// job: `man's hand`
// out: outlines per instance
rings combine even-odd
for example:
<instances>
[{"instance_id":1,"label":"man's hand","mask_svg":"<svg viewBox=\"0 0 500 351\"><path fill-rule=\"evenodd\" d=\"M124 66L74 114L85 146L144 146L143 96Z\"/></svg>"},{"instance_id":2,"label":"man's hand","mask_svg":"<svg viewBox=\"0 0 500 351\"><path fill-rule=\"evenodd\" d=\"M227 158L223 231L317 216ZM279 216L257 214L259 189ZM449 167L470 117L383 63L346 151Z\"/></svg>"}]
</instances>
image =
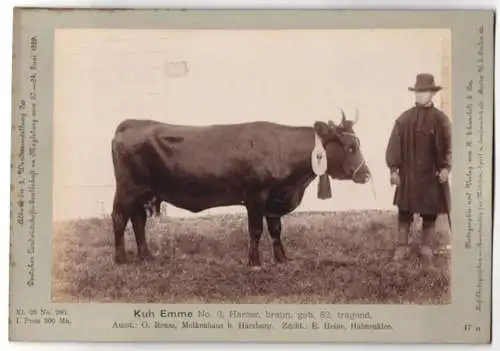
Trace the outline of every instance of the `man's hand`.
<instances>
[{"instance_id":1,"label":"man's hand","mask_svg":"<svg viewBox=\"0 0 500 351\"><path fill-rule=\"evenodd\" d=\"M444 183L448 180L449 176L449 170L445 168L443 168L438 172L438 176L440 183Z\"/></svg>"},{"instance_id":2,"label":"man's hand","mask_svg":"<svg viewBox=\"0 0 500 351\"><path fill-rule=\"evenodd\" d=\"M390 184L393 185L399 186L400 182L400 178L398 172L391 172L390 179Z\"/></svg>"}]
</instances>

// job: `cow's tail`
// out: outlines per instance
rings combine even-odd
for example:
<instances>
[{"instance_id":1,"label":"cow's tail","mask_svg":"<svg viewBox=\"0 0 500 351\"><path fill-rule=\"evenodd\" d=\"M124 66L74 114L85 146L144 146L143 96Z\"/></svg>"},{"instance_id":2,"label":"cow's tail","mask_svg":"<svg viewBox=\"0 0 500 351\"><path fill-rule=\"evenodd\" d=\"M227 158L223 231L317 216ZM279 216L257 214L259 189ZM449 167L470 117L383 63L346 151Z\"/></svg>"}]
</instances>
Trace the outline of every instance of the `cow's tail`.
<instances>
[{"instance_id":1,"label":"cow's tail","mask_svg":"<svg viewBox=\"0 0 500 351\"><path fill-rule=\"evenodd\" d=\"M113 167L115 179L116 182L118 182L118 174L121 169L120 155L118 143L116 142L116 138L113 138L111 142L111 152Z\"/></svg>"}]
</instances>

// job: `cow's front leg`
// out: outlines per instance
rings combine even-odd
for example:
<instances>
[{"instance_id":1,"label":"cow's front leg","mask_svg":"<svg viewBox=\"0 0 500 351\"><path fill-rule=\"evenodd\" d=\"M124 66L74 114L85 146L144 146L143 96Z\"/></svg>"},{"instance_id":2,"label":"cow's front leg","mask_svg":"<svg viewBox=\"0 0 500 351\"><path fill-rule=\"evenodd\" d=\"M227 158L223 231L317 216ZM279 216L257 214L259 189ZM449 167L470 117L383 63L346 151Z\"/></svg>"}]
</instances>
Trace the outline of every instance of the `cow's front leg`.
<instances>
[{"instance_id":1,"label":"cow's front leg","mask_svg":"<svg viewBox=\"0 0 500 351\"><path fill-rule=\"evenodd\" d=\"M273 249L274 258L277 263L281 263L287 261L288 259L285 253L281 239L281 232L282 228L281 223L281 218L279 217L266 216L267 225L268 227L269 233L272 239Z\"/></svg>"},{"instance_id":2,"label":"cow's front leg","mask_svg":"<svg viewBox=\"0 0 500 351\"><path fill-rule=\"evenodd\" d=\"M146 212L142 209L138 209L131 218L135 236L138 252L141 259L146 260L152 260L153 258L148 248L145 236L145 227L147 216Z\"/></svg>"},{"instance_id":3,"label":"cow's front leg","mask_svg":"<svg viewBox=\"0 0 500 351\"><path fill-rule=\"evenodd\" d=\"M248 219L248 227L250 240L249 245L249 265L253 267L257 267L261 266L260 254L259 249L259 244L263 229L264 206L259 202L254 202L254 203L247 205Z\"/></svg>"}]
</instances>

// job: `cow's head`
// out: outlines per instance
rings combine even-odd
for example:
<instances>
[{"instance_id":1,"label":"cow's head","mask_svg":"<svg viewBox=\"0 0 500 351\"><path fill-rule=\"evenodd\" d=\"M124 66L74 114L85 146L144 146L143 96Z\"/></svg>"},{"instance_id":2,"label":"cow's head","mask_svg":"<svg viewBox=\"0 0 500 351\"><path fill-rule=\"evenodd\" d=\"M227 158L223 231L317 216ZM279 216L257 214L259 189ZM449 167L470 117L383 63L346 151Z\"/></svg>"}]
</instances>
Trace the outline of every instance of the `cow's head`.
<instances>
[{"instance_id":1,"label":"cow's head","mask_svg":"<svg viewBox=\"0 0 500 351\"><path fill-rule=\"evenodd\" d=\"M353 129L359 118L359 113L356 108L356 115L354 120L347 120L344 111L341 109L341 120L339 124L336 124L330 120L328 124L323 122L315 122L314 126L314 130L321 140L327 156L327 173L334 178L344 180L352 179L355 183L366 183L370 178L370 173L360 149L360 142Z\"/></svg>"}]
</instances>

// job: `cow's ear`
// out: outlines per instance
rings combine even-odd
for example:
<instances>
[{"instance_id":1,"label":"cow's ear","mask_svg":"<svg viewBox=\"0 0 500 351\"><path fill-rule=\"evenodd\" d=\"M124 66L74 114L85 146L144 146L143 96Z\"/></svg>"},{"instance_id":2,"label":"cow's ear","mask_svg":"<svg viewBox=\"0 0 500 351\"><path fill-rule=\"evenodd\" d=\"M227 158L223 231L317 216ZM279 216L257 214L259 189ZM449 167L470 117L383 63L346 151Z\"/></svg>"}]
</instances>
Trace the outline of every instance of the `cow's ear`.
<instances>
[{"instance_id":1,"label":"cow's ear","mask_svg":"<svg viewBox=\"0 0 500 351\"><path fill-rule=\"evenodd\" d=\"M328 136L330 132L330 130L329 126L325 123L321 121L318 121L314 123L314 127L313 127L315 132L319 137L323 138Z\"/></svg>"}]
</instances>

